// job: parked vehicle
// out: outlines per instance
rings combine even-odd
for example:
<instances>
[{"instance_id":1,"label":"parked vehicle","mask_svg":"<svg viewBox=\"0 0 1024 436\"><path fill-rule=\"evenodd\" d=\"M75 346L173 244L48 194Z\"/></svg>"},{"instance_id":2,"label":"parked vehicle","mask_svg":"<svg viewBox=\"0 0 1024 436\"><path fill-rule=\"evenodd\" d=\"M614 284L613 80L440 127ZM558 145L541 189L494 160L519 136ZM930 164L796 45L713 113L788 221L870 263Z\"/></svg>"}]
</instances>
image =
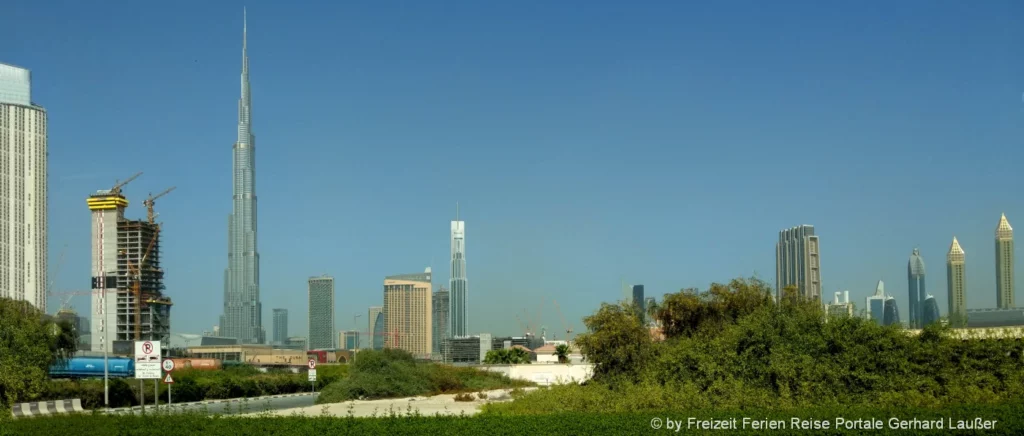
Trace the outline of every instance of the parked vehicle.
<instances>
[{"instance_id":1,"label":"parked vehicle","mask_svg":"<svg viewBox=\"0 0 1024 436\"><path fill-rule=\"evenodd\" d=\"M83 378L104 377L104 359L101 357L75 357L67 361L65 365L55 365L51 367L49 373L51 378ZM109 377L117 378L134 377L135 373L135 365L133 359L129 358L115 357L107 358L107 371Z\"/></svg>"}]
</instances>

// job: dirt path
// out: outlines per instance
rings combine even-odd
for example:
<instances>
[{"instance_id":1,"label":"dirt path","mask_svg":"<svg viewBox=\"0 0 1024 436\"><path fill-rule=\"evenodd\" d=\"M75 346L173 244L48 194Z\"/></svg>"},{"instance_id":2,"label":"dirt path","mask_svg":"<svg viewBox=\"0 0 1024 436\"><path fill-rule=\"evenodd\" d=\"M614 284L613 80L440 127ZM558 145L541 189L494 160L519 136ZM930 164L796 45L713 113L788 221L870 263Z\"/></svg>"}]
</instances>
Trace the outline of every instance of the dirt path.
<instances>
[{"instance_id":1,"label":"dirt path","mask_svg":"<svg viewBox=\"0 0 1024 436\"><path fill-rule=\"evenodd\" d=\"M330 416L343 417L347 416L362 417L379 417L388 416L392 414L401 416L418 413L423 416L473 414L479 413L482 405L491 402L511 401L510 393L512 389L502 389L486 391L487 399L480 399L474 392L474 401L458 402L454 400L455 395L449 394L430 397L416 397L396 399L368 400L357 400L340 403L325 404L313 406L247 414L242 416L289 416L293 415L306 416ZM529 391L538 388L532 387L523 389Z\"/></svg>"}]
</instances>

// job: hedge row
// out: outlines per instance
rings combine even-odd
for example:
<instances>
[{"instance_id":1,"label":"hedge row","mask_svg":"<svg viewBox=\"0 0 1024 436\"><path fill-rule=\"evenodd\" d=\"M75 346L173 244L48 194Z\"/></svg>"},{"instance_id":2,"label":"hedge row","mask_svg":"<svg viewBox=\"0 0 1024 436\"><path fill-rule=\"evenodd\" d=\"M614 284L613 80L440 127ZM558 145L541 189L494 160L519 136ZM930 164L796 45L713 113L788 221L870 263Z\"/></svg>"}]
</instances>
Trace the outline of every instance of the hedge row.
<instances>
[{"instance_id":1,"label":"hedge row","mask_svg":"<svg viewBox=\"0 0 1024 436\"><path fill-rule=\"evenodd\" d=\"M787 413L769 410L688 414L684 412L613 414L588 414L578 413L514 416L479 415L472 417L385 417L381 418L287 417L219 417L207 418L200 415L173 415L123 416L85 415L22 419L0 423L0 436L68 434L83 435L133 435L176 434L228 435L249 434L267 435L388 434L436 434L457 435L502 434L531 436L547 434L650 434L667 433L700 434L717 432L685 426L688 418L730 420L735 417L742 427L742 418L783 420L785 427L774 430L739 429L722 432L726 434L851 434L897 434L974 433L944 428L940 430L893 429L888 421L895 416L904 420L948 419L969 421L979 418L997 421L992 429L981 431L986 434L1024 434L1024 402L986 406L959 406L940 409L879 409L819 408ZM882 420L882 429L835 429L834 423L839 416L847 420ZM815 432L793 427L792 418L830 422L830 429ZM665 418L683 422L685 428L678 432L665 426ZM660 428L652 428L652 422L660 422Z\"/></svg>"},{"instance_id":2,"label":"hedge row","mask_svg":"<svg viewBox=\"0 0 1024 436\"><path fill-rule=\"evenodd\" d=\"M250 366L216 371L200 371L196 370L176 371L172 373L175 382L171 389L173 403L218 399L242 398L305 392L312 388L305 373L261 373ZM51 380L45 387L41 397L32 401L80 398L85 409L104 408L104 391L102 379L78 380ZM109 399L111 408L139 405L139 381L134 379L109 379ZM318 368L317 391L347 375L347 366L325 366ZM154 404L153 380L146 380L143 385L146 404ZM157 396L160 403L167 403L167 385L160 382Z\"/></svg>"}]
</instances>

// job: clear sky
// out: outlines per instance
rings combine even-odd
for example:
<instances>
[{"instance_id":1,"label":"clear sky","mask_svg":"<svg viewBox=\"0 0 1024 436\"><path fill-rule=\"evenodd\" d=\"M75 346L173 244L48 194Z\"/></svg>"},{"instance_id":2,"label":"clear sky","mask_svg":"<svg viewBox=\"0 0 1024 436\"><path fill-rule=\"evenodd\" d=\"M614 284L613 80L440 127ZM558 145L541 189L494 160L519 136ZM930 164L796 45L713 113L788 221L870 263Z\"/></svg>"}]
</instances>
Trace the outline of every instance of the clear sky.
<instances>
[{"instance_id":1,"label":"clear sky","mask_svg":"<svg viewBox=\"0 0 1024 436\"><path fill-rule=\"evenodd\" d=\"M383 276L435 269L435 288L448 280L449 226L458 200L466 223L471 332L516 333L515 312L540 313L551 332L564 329L551 301L555 298L575 331L600 302L622 299L621 283L642 283L653 296L754 273L774 282L774 247L779 229L812 223L821 237L824 294L848 289L859 306L882 278L907 317L906 262L918 245L928 266L927 286L946 313L945 255L955 234L967 252L968 307L994 307L994 232L1001 212L1023 229L1024 3L1014 1L740 2L443 2L328 2L303 4L252 1L248 6L264 324L270 334L272 307L289 308L291 335L306 334L306 278L326 273L337 277L337 329L350 329L355 312L364 331L367 306L381 303ZM89 194L141 170L146 173L126 188L132 216L143 217L142 198L172 185L178 189L156 203L164 228L164 262L175 333L209 330L221 314L231 188L231 147L236 135L243 2L57 2L9 3L0 17L0 60L33 70L33 99L50 113L50 266L66 244L65 260L54 278L58 292L89 288ZM1024 306L1024 271L1017 274L1017 303ZM90 307L85 297L72 301L80 311Z\"/></svg>"}]
</instances>

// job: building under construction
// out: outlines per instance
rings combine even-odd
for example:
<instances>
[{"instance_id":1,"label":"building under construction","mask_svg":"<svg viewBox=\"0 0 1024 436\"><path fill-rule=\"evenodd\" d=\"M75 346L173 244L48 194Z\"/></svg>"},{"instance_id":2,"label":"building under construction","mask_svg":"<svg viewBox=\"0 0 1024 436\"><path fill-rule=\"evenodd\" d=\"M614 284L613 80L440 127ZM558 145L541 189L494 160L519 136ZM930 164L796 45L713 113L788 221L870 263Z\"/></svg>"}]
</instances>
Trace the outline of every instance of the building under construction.
<instances>
[{"instance_id":1,"label":"building under construction","mask_svg":"<svg viewBox=\"0 0 1024 436\"><path fill-rule=\"evenodd\" d=\"M164 296L163 273L160 264L160 225L154 222L151 211L147 220L133 220L125 218L124 213L129 201L121 192L121 187L135 178L138 174L108 190L97 191L87 199L92 218L92 297L91 350L114 352L114 342L141 340L170 341L170 299ZM153 196L146 201L146 206L152 208Z\"/></svg>"}]
</instances>

